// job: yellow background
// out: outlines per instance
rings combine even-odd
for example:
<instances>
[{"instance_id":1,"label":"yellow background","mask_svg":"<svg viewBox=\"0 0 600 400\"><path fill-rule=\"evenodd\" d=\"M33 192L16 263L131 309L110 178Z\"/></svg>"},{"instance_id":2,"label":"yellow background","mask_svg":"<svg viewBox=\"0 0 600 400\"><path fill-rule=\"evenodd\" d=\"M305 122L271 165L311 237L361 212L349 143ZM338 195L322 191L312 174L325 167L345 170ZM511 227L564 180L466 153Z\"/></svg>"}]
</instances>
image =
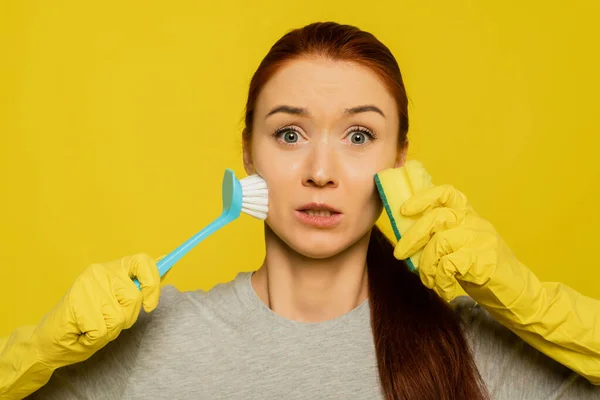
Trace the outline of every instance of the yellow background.
<instances>
[{"instance_id":1,"label":"yellow background","mask_svg":"<svg viewBox=\"0 0 600 400\"><path fill-rule=\"evenodd\" d=\"M600 4L597 0L563 2L434 0L373 2L321 1L103 1L0 1L0 206L0 336L19 325L34 323L58 300L86 265L144 251L155 256L164 254L211 221L220 212L220 183L224 168L231 167L241 176L240 131L246 92L251 75L272 44L287 30L322 19L354 24L373 33L391 48L401 65L411 101L410 158L420 159L434 176L435 183L450 183L464 191L479 213L491 220L522 261L543 280L562 281L585 294L600 298L598 186L600 173L599 66L598 52ZM233 278L238 271L257 269L263 255L261 222L246 216L206 240L174 268L166 280L183 290L204 289Z\"/></svg>"}]
</instances>

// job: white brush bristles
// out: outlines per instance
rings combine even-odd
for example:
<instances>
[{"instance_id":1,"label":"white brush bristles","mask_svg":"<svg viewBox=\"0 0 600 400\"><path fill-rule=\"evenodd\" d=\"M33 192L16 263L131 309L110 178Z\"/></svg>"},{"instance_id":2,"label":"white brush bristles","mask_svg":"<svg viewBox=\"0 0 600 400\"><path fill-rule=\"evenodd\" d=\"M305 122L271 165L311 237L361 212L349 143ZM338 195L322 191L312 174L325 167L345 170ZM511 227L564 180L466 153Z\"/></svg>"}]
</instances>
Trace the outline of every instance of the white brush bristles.
<instances>
[{"instance_id":1,"label":"white brush bristles","mask_svg":"<svg viewBox=\"0 0 600 400\"><path fill-rule=\"evenodd\" d=\"M254 174L239 181L242 188L242 212L262 220L266 219L268 211L268 191L266 183L264 179L258 175Z\"/></svg>"}]
</instances>

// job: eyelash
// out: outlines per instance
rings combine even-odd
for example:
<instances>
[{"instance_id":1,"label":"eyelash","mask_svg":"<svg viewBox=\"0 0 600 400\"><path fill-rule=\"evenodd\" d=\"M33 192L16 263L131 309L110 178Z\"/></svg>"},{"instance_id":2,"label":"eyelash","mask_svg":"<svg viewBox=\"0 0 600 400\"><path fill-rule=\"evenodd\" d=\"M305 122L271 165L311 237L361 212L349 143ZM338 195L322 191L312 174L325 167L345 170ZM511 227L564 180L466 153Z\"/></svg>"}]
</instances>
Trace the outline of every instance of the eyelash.
<instances>
[{"instance_id":1,"label":"eyelash","mask_svg":"<svg viewBox=\"0 0 600 400\"><path fill-rule=\"evenodd\" d=\"M276 137L280 134L287 131L291 131L295 132L300 135L301 134L299 129L293 126L285 126L275 130L272 134L272 136Z\"/></svg>"},{"instance_id":2,"label":"eyelash","mask_svg":"<svg viewBox=\"0 0 600 400\"><path fill-rule=\"evenodd\" d=\"M369 129L365 127L361 126L356 126L352 128L349 134L352 133L356 132L360 132L365 134L371 138L371 140L373 140L377 139L377 136Z\"/></svg>"},{"instance_id":3,"label":"eyelash","mask_svg":"<svg viewBox=\"0 0 600 400\"><path fill-rule=\"evenodd\" d=\"M371 140L376 140L377 138L374 132L367 128L362 126L353 126L347 136L353 133L358 132L365 134L370 137ZM273 137L277 138L279 134L288 131L292 131L301 136L300 130L293 126L285 126L275 130L272 134ZM297 143L284 143L287 145L292 146L297 145Z\"/></svg>"}]
</instances>

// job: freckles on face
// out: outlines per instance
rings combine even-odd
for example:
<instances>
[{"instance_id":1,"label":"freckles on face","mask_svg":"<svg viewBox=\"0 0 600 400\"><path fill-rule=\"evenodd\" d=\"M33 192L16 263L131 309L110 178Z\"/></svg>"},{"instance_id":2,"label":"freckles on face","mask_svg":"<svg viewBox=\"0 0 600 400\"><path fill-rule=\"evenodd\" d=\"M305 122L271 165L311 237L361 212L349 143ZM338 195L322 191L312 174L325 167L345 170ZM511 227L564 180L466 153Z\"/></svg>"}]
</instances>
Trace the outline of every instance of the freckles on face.
<instances>
[{"instance_id":1,"label":"freckles on face","mask_svg":"<svg viewBox=\"0 0 600 400\"><path fill-rule=\"evenodd\" d=\"M269 187L270 209L267 222L278 236L292 248L305 255L318 258L332 256L348 247L369 232L381 212L381 204L376 193L373 177L375 173L393 166L398 155L398 135L399 125L396 103L376 74L369 69L353 63L318 59L301 59L290 62L279 69L263 88L259 96L255 110L251 150L254 170L264 177ZM328 214L320 208L335 209L339 221L333 226L319 226L304 218L306 213L318 212L325 218ZM317 210L305 210L307 204L312 204Z\"/></svg>"}]
</instances>

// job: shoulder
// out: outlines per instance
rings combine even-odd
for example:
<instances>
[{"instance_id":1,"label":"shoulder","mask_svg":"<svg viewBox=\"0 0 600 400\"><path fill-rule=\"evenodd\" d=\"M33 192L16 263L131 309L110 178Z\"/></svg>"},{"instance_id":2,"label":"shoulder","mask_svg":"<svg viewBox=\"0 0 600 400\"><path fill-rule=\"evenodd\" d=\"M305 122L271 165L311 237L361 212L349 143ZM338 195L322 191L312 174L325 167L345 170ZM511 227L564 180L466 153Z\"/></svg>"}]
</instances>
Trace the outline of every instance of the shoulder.
<instances>
[{"instance_id":1,"label":"shoulder","mask_svg":"<svg viewBox=\"0 0 600 400\"><path fill-rule=\"evenodd\" d=\"M249 278L249 273L240 273L232 280L217 284L209 290L180 291L175 286L167 285L161 288L161 294L158 307L150 314L152 320L161 319L170 320L174 319L181 321L181 317L186 317L194 315L199 316L206 316L209 314L224 312L235 313L240 311L242 300L238 291L241 281Z\"/></svg>"},{"instance_id":2,"label":"shoulder","mask_svg":"<svg viewBox=\"0 0 600 400\"><path fill-rule=\"evenodd\" d=\"M239 273L235 279L224 283L219 283L209 290L179 291L175 286L167 285L162 288L158 307L152 313L142 316L149 321L144 336L144 341L154 343L162 342L171 337L176 337L181 340L186 337L190 338L189 332L194 332L193 338L201 337L205 333L211 337L216 330L223 331L233 328L249 318L247 310L244 306L243 298L238 292L241 282L248 278L248 273Z\"/></svg>"},{"instance_id":3,"label":"shoulder","mask_svg":"<svg viewBox=\"0 0 600 400\"><path fill-rule=\"evenodd\" d=\"M600 397L600 388L594 386L574 372L535 349L510 330L495 320L487 310L475 302L471 297L461 296L452 301L451 306L459 317L473 353L478 369L494 398L540 398L549 399L559 395L568 396L560 398L571 398L584 399Z\"/></svg>"}]
</instances>

